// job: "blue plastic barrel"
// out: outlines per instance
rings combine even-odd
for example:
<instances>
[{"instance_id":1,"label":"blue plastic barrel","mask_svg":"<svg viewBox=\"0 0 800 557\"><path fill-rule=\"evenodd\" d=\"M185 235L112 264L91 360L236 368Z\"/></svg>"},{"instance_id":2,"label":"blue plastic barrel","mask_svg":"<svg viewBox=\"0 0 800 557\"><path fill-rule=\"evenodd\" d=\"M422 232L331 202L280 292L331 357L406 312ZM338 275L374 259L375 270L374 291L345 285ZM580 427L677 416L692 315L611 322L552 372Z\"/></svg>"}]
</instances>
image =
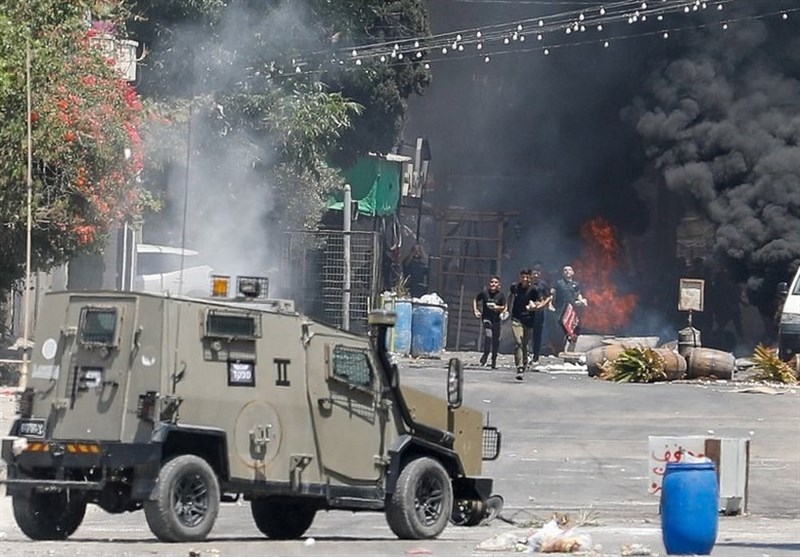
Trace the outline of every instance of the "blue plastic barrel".
<instances>
[{"instance_id":1,"label":"blue plastic barrel","mask_svg":"<svg viewBox=\"0 0 800 557\"><path fill-rule=\"evenodd\" d=\"M669 555L709 555L716 541L718 525L719 499L718 481L713 462L691 463L671 463L667 464L662 482L661 509L662 537L665 549Z\"/></svg>"},{"instance_id":2,"label":"blue plastic barrel","mask_svg":"<svg viewBox=\"0 0 800 557\"><path fill-rule=\"evenodd\" d=\"M411 347L411 356L419 357L437 358L441 356L445 342L446 306L414 302L412 314Z\"/></svg>"},{"instance_id":3,"label":"blue plastic barrel","mask_svg":"<svg viewBox=\"0 0 800 557\"><path fill-rule=\"evenodd\" d=\"M396 319L395 326L389 330L387 337L387 349L391 352L402 355L409 355L411 350L412 328L412 304L410 299L398 298L391 299L391 307L387 307L387 301L383 302L386 309L392 309L396 314Z\"/></svg>"}]
</instances>

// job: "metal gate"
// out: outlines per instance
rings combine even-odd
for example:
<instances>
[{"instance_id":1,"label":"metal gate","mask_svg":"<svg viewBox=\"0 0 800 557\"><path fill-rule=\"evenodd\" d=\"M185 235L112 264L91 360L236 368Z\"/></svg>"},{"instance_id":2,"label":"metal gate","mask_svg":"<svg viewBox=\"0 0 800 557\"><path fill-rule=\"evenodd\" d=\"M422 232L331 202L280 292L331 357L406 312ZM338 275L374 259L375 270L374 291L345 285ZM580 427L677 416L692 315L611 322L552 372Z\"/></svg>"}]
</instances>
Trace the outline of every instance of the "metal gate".
<instances>
[{"instance_id":1,"label":"metal gate","mask_svg":"<svg viewBox=\"0 0 800 557\"><path fill-rule=\"evenodd\" d=\"M291 280L290 294L298 310L315 319L341 327L343 310L344 254L344 232L340 230L321 230L316 232L294 231L286 233L283 254L283 268L288 270ZM377 299L380 282L379 248L380 247L378 232L350 231L351 264L350 330L357 332L367 332L367 315Z\"/></svg>"}]
</instances>

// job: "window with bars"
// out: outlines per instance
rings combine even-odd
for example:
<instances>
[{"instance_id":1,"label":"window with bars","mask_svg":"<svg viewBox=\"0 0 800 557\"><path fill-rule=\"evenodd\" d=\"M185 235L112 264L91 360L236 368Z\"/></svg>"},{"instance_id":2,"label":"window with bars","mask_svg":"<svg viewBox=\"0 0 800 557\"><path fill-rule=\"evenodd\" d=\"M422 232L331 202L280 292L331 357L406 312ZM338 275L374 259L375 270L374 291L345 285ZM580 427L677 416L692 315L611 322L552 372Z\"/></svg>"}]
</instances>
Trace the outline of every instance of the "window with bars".
<instances>
[{"instance_id":1,"label":"window with bars","mask_svg":"<svg viewBox=\"0 0 800 557\"><path fill-rule=\"evenodd\" d=\"M355 386L363 388L368 388L372 387L373 377L372 369L367 355L364 351L342 346L337 346L333 348L332 369L332 373L334 378Z\"/></svg>"}]
</instances>

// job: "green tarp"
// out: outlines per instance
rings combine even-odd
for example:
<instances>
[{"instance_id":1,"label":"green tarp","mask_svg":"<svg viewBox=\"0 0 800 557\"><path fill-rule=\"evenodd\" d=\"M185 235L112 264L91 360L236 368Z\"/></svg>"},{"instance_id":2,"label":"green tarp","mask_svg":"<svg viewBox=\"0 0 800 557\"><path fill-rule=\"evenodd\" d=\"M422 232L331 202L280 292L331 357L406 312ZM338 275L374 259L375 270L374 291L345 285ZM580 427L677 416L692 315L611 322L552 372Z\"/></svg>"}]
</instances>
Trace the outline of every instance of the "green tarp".
<instances>
[{"instance_id":1,"label":"green tarp","mask_svg":"<svg viewBox=\"0 0 800 557\"><path fill-rule=\"evenodd\" d=\"M370 216L384 216L394 214L397 209L401 193L402 162L391 160L378 156L365 156L359 158L351 168L341 173L345 180L351 187L352 200L357 203L359 213ZM328 209L342 211L343 197L343 192L337 192L328 203Z\"/></svg>"}]
</instances>

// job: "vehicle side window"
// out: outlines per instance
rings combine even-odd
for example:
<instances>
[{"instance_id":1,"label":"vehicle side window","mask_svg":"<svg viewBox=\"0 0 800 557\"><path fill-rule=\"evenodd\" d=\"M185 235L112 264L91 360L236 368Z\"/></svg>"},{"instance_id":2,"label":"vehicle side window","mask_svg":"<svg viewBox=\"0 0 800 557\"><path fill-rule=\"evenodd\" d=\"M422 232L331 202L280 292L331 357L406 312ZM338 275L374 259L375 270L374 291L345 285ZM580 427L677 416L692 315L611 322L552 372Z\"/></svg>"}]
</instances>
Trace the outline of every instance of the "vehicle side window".
<instances>
[{"instance_id":1,"label":"vehicle side window","mask_svg":"<svg viewBox=\"0 0 800 557\"><path fill-rule=\"evenodd\" d=\"M335 346L333 352L333 356L332 361L333 365L332 373L334 378L341 380L357 387L368 388L372 386L372 369L367 354L362 351L342 346Z\"/></svg>"},{"instance_id":2,"label":"vehicle side window","mask_svg":"<svg viewBox=\"0 0 800 557\"><path fill-rule=\"evenodd\" d=\"M117 308L111 307L83 307L81 311L79 337L79 341L86 346L101 346L114 347L117 343Z\"/></svg>"},{"instance_id":3,"label":"vehicle side window","mask_svg":"<svg viewBox=\"0 0 800 557\"><path fill-rule=\"evenodd\" d=\"M208 337L238 339L254 339L261 337L261 325L260 316L256 314L214 309L209 309L206 314L204 336Z\"/></svg>"}]
</instances>

